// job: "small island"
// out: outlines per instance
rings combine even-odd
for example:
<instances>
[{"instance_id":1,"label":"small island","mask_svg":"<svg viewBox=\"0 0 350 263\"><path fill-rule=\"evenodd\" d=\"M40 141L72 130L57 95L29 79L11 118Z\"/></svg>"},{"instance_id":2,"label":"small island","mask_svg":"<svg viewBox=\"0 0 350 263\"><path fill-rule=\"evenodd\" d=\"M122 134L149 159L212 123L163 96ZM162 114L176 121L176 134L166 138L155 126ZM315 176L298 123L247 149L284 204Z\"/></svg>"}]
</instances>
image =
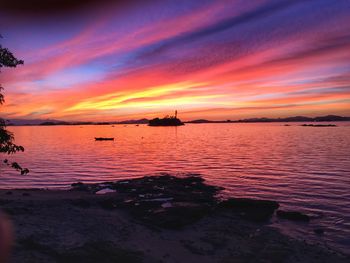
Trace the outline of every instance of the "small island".
<instances>
[{"instance_id":1,"label":"small island","mask_svg":"<svg viewBox=\"0 0 350 263\"><path fill-rule=\"evenodd\" d=\"M337 125L333 124L303 124L300 126L307 127L337 127Z\"/></svg>"},{"instance_id":2,"label":"small island","mask_svg":"<svg viewBox=\"0 0 350 263\"><path fill-rule=\"evenodd\" d=\"M177 111L175 111L175 115L173 116L165 116L165 117L161 119L159 118L155 118L151 120L149 120L149 126L181 126L185 124L181 121L181 120L177 118Z\"/></svg>"}]
</instances>

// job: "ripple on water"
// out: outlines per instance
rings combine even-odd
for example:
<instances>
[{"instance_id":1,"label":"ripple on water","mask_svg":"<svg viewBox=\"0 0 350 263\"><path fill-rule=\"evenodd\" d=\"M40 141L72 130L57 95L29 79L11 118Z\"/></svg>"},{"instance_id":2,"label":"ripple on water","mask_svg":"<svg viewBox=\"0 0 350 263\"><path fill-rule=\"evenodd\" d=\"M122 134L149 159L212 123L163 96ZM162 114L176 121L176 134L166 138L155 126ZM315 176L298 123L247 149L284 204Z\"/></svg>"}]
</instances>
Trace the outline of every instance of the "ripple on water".
<instances>
[{"instance_id":1,"label":"ripple on water","mask_svg":"<svg viewBox=\"0 0 350 263\"><path fill-rule=\"evenodd\" d=\"M73 182L81 181L90 183L150 175L161 172L193 172L202 174L210 183L225 187L223 195L230 196L274 199L280 202L284 208L304 211L317 217L309 225L290 229L297 236L320 242L326 242L340 249L349 251L350 243L350 162L349 158L350 140L350 123L339 123L337 128L319 128L307 129L296 124L286 127L277 123L265 124L215 124L187 125L180 127L168 127L159 129L140 125L137 129L133 126L117 126L113 127L87 126L82 129L76 126L38 127L10 127L16 136L16 142L25 146L26 151L12 158L31 170L29 175L21 176L1 164L1 177L2 188L36 187L62 188L67 187ZM312 229L321 225L327 230L323 236L316 236ZM114 142L95 142L94 137L116 137Z\"/></svg>"}]
</instances>

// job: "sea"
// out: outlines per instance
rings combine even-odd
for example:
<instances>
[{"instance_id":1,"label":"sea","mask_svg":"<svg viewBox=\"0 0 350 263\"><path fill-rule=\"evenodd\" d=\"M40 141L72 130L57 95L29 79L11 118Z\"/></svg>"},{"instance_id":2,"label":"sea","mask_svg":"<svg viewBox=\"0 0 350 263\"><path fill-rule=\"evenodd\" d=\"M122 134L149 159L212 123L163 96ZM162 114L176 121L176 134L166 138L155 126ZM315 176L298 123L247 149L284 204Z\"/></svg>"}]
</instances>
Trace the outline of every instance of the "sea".
<instances>
[{"instance_id":1,"label":"sea","mask_svg":"<svg viewBox=\"0 0 350 263\"><path fill-rule=\"evenodd\" d=\"M304 212L312 217L311 223L298 223L272 218L270 225L293 237L322 245L344 253L350 253L350 122L336 122L337 127L305 127L298 123L228 123L188 124L178 127L150 127L146 125L30 126L8 127L15 135L16 143L25 147L25 152L3 157L16 162L30 170L30 174L22 175L2 163L0 167L0 189L24 188L67 189L74 182L92 183L156 175L167 173L175 175L200 174L211 184L224 187L222 197L242 197L275 200L281 203L281 209ZM114 141L95 141L94 137L115 137ZM324 234L320 235L313 231L318 228L324 229Z\"/></svg>"}]
</instances>

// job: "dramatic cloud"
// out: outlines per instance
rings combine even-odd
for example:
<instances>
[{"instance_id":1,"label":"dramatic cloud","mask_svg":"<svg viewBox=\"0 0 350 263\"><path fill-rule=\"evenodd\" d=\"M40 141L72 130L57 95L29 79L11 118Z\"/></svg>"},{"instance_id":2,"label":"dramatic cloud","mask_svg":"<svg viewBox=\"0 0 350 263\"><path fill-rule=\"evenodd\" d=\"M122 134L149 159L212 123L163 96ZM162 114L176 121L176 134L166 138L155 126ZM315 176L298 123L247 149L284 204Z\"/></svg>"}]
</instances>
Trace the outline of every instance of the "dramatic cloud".
<instances>
[{"instance_id":1,"label":"dramatic cloud","mask_svg":"<svg viewBox=\"0 0 350 263\"><path fill-rule=\"evenodd\" d=\"M53 118L65 120L116 120L165 115L177 109L183 118L234 119L245 117L336 114L350 115L350 4L348 0L329 0L307 1L289 0L181 1L101 1L55 1L49 6L46 1L34 0L20 6L19 1L8 1L0 13L2 44L12 49L16 55L25 61L25 65L15 69L5 69L0 75L0 81L6 88L6 102L3 115L8 118Z\"/></svg>"}]
</instances>

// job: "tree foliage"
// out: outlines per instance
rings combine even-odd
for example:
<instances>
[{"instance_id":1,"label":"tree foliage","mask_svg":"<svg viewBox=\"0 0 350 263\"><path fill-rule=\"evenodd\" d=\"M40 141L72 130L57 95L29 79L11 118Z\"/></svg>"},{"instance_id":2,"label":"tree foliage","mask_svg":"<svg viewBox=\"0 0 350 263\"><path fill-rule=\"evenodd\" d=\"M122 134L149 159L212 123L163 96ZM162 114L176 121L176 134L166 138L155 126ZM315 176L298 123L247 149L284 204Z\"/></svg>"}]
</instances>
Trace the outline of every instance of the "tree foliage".
<instances>
[{"instance_id":1,"label":"tree foliage","mask_svg":"<svg viewBox=\"0 0 350 263\"><path fill-rule=\"evenodd\" d=\"M17 152L24 152L24 147L14 144L14 137L12 133L6 129L6 124L5 120L0 118L0 153L9 154L7 155L13 154ZM23 60L18 60L7 48L3 48L0 44L0 70L4 67L15 67L24 63ZM18 163L14 162L10 162L5 158L4 163L21 172L21 174L28 174L29 170L21 167ZM3 93L2 95L3 88L0 84L0 105L5 102L4 97Z\"/></svg>"}]
</instances>

